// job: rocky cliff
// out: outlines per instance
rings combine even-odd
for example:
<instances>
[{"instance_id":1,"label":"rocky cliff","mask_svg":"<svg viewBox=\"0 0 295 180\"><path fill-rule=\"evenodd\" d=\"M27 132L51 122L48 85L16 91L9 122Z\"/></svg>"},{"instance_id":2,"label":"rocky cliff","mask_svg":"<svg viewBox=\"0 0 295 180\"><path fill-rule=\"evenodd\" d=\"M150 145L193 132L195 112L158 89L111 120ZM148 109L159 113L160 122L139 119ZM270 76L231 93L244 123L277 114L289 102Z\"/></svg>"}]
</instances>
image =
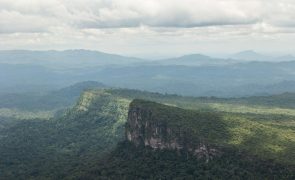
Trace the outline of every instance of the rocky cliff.
<instances>
[{"instance_id":1,"label":"rocky cliff","mask_svg":"<svg viewBox=\"0 0 295 180\"><path fill-rule=\"evenodd\" d=\"M189 124L185 118L189 118L192 116L184 116L188 113L185 110L156 103L139 100L134 100L130 105L128 116L128 120L126 126L126 136L127 140L133 142L137 146L148 146L154 149L167 149L180 151L181 150L187 151L192 153L199 158L204 158L208 161L221 152L215 147L206 142L202 136L198 137L194 136L198 133L193 133L197 130L190 127L186 125Z\"/></svg>"}]
</instances>

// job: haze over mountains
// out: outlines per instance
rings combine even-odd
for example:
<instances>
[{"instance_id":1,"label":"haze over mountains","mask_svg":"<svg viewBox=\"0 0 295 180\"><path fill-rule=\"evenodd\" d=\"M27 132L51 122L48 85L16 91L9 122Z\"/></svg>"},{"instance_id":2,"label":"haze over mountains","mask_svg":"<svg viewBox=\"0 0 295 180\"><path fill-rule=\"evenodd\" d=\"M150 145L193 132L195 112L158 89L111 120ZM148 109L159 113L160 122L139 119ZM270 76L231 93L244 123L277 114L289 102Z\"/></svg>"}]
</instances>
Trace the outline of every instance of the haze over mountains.
<instances>
[{"instance_id":1,"label":"haze over mountains","mask_svg":"<svg viewBox=\"0 0 295 180\"><path fill-rule=\"evenodd\" d=\"M198 177L202 179L230 179L234 177L253 177L252 179L271 179L275 177L282 179L294 179L294 128L295 70L295 63L292 56L279 57L278 63L272 59L254 59L253 53L238 53L241 59L225 58L216 58L200 54L194 54L154 61L84 50L70 50L66 51L0 51L0 141L3 146L0 149L0 167L3 171L0 178L9 179L156 179L163 177L170 179L177 177L186 179Z\"/></svg>"},{"instance_id":2,"label":"haze over mountains","mask_svg":"<svg viewBox=\"0 0 295 180\"><path fill-rule=\"evenodd\" d=\"M0 0L0 180L186 180L295 180L295 52L293 47L295 36L295 0L253 0L249 1L227 0L87 0Z\"/></svg>"},{"instance_id":3,"label":"haze over mountains","mask_svg":"<svg viewBox=\"0 0 295 180\"><path fill-rule=\"evenodd\" d=\"M271 56L258 53L252 50L246 50L248 51L244 51L231 55L232 56L228 56L233 59L243 60L250 61L284 61L294 61L295 59L295 57L289 54L287 55L275 56Z\"/></svg>"},{"instance_id":4,"label":"haze over mountains","mask_svg":"<svg viewBox=\"0 0 295 180\"><path fill-rule=\"evenodd\" d=\"M121 55L110 54L97 51L93 51L80 49L81 50L73 50L57 51L53 50L47 51L38 51L18 50L4 51L0 51L0 63L19 64L29 64L40 65L52 68L76 68L97 66L114 65L119 65L137 62L144 61L138 58L119 56Z\"/></svg>"},{"instance_id":5,"label":"haze over mountains","mask_svg":"<svg viewBox=\"0 0 295 180\"><path fill-rule=\"evenodd\" d=\"M175 93L184 95L203 96L212 96L227 97L257 95L263 95L287 92L294 92L295 86L293 69L295 66L295 61L292 56L288 55L279 57L269 57L250 51L241 52L228 58L216 58L199 54L194 54L173 58L165 59L154 61L131 57L127 57L95 51L83 50L49 51L38 51L12 50L12 51L0 51L0 92L4 93L9 92L21 93L24 92L30 92L49 91L64 87L79 82L92 80L101 82L109 86L116 87L131 88L166 93Z\"/></svg>"}]
</instances>

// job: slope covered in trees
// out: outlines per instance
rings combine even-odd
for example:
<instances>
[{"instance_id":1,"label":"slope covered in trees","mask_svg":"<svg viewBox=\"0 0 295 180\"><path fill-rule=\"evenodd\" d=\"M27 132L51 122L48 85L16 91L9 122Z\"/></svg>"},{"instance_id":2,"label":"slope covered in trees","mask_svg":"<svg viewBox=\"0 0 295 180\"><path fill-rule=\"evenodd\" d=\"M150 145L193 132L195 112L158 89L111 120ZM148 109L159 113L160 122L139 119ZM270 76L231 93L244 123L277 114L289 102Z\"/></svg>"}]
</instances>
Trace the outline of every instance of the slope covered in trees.
<instances>
[{"instance_id":1,"label":"slope covered in trees","mask_svg":"<svg viewBox=\"0 0 295 180\"><path fill-rule=\"evenodd\" d=\"M295 126L294 120L295 112L292 108L293 104L281 106L278 100L274 100L273 105L269 106L265 103L258 104L251 100L232 99L196 98L145 92L133 90L113 89L103 89L99 90L89 90L84 92L75 106L66 112L64 116L47 120L41 119L29 119L16 122L7 126L8 119L1 120L0 139L1 146L0 151L0 160L1 178L12 179L18 178L29 179L56 179L67 178L74 179L80 177L94 177L92 173L97 173L103 177L108 177L106 173L113 173L112 170L123 174L130 171L132 167L137 166L136 171L140 172L144 166L151 166L145 163L140 166L128 162L139 162L147 158L153 152L145 149L138 151L133 150L132 145L121 144L116 151L116 144L124 140L124 129L127 118L129 105L133 99L142 99L162 103L150 106L162 117L174 117L176 122L189 127L195 127L194 118L187 118L199 114L205 117L196 122L203 124L204 129L200 131L201 135L207 135L211 142L224 146L233 148L238 154L230 161L225 154L224 159L216 160L222 164L214 163L221 169L229 165L223 163L228 160L231 168L237 167L237 174L245 167L246 174L252 171L249 163L240 167L245 161L239 161L240 157L245 154L253 159L249 162L265 164L265 167L274 166L274 175L280 176L284 174L290 175L289 170L294 164L295 136L294 132ZM158 159L165 164L156 164L153 168L168 168L168 164L174 160L164 156L161 152L155 153L147 162L154 164ZM207 124L206 119L213 119L215 123ZM177 161L186 164L181 155ZM207 166L201 166L202 162L196 168L207 168ZM113 159L108 160L110 151ZM106 159L110 164L103 165ZM212 170L201 172L209 174ZM193 159L188 164L198 161ZM257 174L258 178L264 174ZM184 171L189 170L184 166ZM138 155L144 159L138 159ZM226 173L230 169L224 169ZM191 171L187 175L193 175ZM228 155L232 154L230 149ZM127 167L122 169L119 167Z\"/></svg>"},{"instance_id":2,"label":"slope covered in trees","mask_svg":"<svg viewBox=\"0 0 295 180\"><path fill-rule=\"evenodd\" d=\"M70 175L69 178L78 179L291 179L295 179L294 168L283 165L273 163L272 161L262 161L258 159L241 152L230 150L224 151L222 156L215 158L207 163L205 161L185 152L178 152L171 150L154 150L149 147L135 147L134 144L125 141L119 144L115 150L109 155L105 157L83 172Z\"/></svg>"}]
</instances>

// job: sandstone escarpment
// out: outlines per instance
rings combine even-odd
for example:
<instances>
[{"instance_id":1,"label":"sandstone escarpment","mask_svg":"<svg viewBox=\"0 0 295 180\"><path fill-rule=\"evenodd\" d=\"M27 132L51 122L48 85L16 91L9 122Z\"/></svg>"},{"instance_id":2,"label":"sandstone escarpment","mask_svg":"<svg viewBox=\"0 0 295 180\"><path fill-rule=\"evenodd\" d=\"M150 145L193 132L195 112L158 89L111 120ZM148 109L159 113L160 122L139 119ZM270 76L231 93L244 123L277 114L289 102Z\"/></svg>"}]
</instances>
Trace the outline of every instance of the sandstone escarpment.
<instances>
[{"instance_id":1,"label":"sandstone escarpment","mask_svg":"<svg viewBox=\"0 0 295 180\"><path fill-rule=\"evenodd\" d=\"M192 153L199 158L203 158L208 161L221 152L214 147L215 146L210 145L203 140L202 137L196 137L192 135L193 133L192 129L181 126L183 119L179 119L180 122L175 124L171 123L172 117L166 114L173 111L175 107L170 107L156 103L139 100L134 100L130 105L128 116L128 120L126 126L126 137L128 141L133 142L137 146L148 146L154 149L159 149L182 150L187 151ZM177 107L177 111L181 111Z\"/></svg>"}]
</instances>

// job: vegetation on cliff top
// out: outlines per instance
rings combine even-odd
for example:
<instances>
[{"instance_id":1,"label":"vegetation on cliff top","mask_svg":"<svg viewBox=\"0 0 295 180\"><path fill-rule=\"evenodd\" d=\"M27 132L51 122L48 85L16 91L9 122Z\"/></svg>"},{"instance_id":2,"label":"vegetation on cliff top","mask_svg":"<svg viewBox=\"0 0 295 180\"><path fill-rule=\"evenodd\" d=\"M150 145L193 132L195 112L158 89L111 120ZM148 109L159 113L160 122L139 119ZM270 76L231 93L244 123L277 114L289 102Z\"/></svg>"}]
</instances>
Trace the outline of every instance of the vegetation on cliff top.
<instances>
[{"instance_id":1,"label":"vegetation on cliff top","mask_svg":"<svg viewBox=\"0 0 295 180\"><path fill-rule=\"evenodd\" d=\"M234 147L238 150L243 151L263 159L270 159L280 163L295 165L295 154L293 153L295 150L295 131L291 129L276 127L269 124L256 121L246 115L240 116L242 115L222 112L213 112L190 110L183 109L176 107L164 105L148 101L138 100L134 100L130 106L134 108L139 108L143 110L142 119L144 121L158 122L160 124L164 124L176 132L180 130L180 134L186 133L191 143L197 143L201 140L208 143L214 144L218 146ZM146 114L150 113L150 117Z\"/></svg>"},{"instance_id":2,"label":"vegetation on cliff top","mask_svg":"<svg viewBox=\"0 0 295 180\"><path fill-rule=\"evenodd\" d=\"M275 162L285 166L294 164L295 137L294 132L295 125L293 105L283 105L277 100L270 106L259 104L254 101L249 100L245 103L238 99L193 98L174 95L167 95L131 90L107 89L103 90L90 90L83 93L77 104L62 117L48 120L40 119L27 119L23 121L17 121L9 126L5 126L8 117L0 118L0 142L2 146L0 150L0 160L1 178L16 179L14 178L33 179L47 178L56 179L78 177L99 162L102 156L115 148L116 144L124 139L124 125L126 121L130 102L134 99L142 99L157 102L162 104L153 104L147 108L153 108L156 116L163 119L174 118L171 125L180 125L186 128L201 130L195 133L217 144L232 146L257 158L265 160L271 159ZM278 106L274 106L277 101ZM265 111L266 107L270 110Z\"/></svg>"}]
</instances>

